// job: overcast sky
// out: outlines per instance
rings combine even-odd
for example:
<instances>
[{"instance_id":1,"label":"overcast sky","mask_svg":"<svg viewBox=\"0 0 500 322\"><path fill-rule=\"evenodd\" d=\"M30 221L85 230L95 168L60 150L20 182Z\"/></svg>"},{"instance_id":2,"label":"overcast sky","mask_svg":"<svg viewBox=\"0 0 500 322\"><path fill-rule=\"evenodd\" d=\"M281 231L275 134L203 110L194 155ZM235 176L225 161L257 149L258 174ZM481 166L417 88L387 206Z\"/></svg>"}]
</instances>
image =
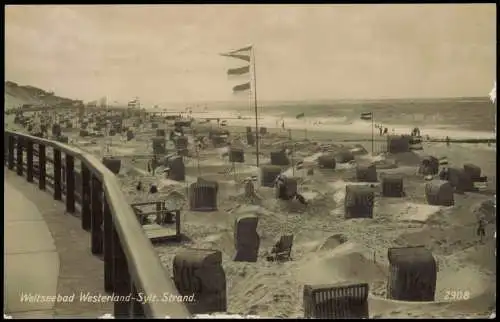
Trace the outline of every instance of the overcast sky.
<instances>
[{"instance_id":1,"label":"overcast sky","mask_svg":"<svg viewBox=\"0 0 500 322\"><path fill-rule=\"evenodd\" d=\"M6 79L55 91L59 95L87 100L106 95L112 99L127 100L134 95L150 102L231 100L234 81L227 78L226 69L235 63L217 54L253 43L255 47L258 96L263 100L410 98L429 97L487 96L496 77L496 13L494 4L444 4L437 5L232 5L56 6L10 6L6 7L5 38Z\"/></svg>"}]
</instances>

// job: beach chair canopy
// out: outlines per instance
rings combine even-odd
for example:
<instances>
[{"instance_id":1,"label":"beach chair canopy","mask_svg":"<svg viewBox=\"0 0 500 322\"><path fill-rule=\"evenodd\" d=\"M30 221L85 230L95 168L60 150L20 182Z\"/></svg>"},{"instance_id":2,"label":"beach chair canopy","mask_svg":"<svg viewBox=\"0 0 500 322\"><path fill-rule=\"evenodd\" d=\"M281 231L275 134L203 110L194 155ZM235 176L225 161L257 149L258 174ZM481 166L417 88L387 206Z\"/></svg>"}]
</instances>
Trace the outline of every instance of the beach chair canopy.
<instances>
[{"instance_id":1,"label":"beach chair canopy","mask_svg":"<svg viewBox=\"0 0 500 322\"><path fill-rule=\"evenodd\" d=\"M279 241L273 247L271 251L271 254L274 258L274 260L289 260L290 258L292 248L293 244L294 234L289 234L291 235L282 235Z\"/></svg>"}]
</instances>

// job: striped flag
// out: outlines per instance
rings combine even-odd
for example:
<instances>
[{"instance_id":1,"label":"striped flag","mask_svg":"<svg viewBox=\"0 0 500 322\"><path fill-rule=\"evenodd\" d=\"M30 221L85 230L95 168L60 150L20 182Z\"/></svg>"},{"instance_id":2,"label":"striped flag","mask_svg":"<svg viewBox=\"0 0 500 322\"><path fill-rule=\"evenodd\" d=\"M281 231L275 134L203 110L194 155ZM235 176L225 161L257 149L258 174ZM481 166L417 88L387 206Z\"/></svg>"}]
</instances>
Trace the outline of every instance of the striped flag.
<instances>
[{"instance_id":1,"label":"striped flag","mask_svg":"<svg viewBox=\"0 0 500 322\"><path fill-rule=\"evenodd\" d=\"M373 115L372 112L363 112L362 114L361 112L360 118L363 120L372 120Z\"/></svg>"},{"instance_id":2,"label":"striped flag","mask_svg":"<svg viewBox=\"0 0 500 322\"><path fill-rule=\"evenodd\" d=\"M304 165L303 161L299 161L295 164L295 168L299 170L302 169L303 169Z\"/></svg>"}]
</instances>

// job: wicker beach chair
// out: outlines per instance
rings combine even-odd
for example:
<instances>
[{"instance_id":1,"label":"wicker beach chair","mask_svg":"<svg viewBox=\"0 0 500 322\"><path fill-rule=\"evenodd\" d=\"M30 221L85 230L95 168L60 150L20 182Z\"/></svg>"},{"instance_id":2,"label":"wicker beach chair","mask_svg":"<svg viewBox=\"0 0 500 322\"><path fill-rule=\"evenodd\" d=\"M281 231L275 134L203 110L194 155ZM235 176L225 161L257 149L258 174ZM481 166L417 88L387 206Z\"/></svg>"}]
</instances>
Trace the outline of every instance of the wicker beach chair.
<instances>
[{"instance_id":1,"label":"wicker beach chair","mask_svg":"<svg viewBox=\"0 0 500 322\"><path fill-rule=\"evenodd\" d=\"M282 235L279 241L273 247L270 253L266 258L269 261L286 261L291 260L291 252L293 244L293 240L294 236L293 234L289 235Z\"/></svg>"}]
</instances>

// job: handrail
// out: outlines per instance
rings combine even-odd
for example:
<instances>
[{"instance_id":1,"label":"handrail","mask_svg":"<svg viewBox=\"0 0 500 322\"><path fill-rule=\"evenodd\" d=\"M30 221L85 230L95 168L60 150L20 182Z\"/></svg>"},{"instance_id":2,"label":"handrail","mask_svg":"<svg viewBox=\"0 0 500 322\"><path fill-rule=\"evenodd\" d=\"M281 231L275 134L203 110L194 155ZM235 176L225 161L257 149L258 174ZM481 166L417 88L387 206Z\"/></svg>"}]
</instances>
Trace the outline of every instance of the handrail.
<instances>
[{"instance_id":1,"label":"handrail","mask_svg":"<svg viewBox=\"0 0 500 322\"><path fill-rule=\"evenodd\" d=\"M139 303L137 294L141 292L143 296L156 296L159 300L166 293L178 296L177 289L163 267L148 238L144 232L132 208L123 194L115 175L94 156L79 149L62 143L41 138L10 130L5 130L7 159L9 169L16 167L18 174L23 175L23 150L27 151L27 180L33 182L33 144L39 145L39 163L40 189L45 189L45 147L54 148L54 198L61 201L61 173L62 169L61 152L65 154L66 188L66 207L68 212L74 212L75 195L74 174L74 158L82 161L82 216L82 228L91 231L92 250L93 254L104 254L105 288L108 292L125 296L132 294L132 300L127 303L121 302L114 302L114 315L118 317L150 317L163 318L167 316L181 318L189 317L190 313L182 302L151 301ZM18 160L14 161L14 146ZM103 223L104 229L100 229Z\"/></svg>"}]
</instances>

